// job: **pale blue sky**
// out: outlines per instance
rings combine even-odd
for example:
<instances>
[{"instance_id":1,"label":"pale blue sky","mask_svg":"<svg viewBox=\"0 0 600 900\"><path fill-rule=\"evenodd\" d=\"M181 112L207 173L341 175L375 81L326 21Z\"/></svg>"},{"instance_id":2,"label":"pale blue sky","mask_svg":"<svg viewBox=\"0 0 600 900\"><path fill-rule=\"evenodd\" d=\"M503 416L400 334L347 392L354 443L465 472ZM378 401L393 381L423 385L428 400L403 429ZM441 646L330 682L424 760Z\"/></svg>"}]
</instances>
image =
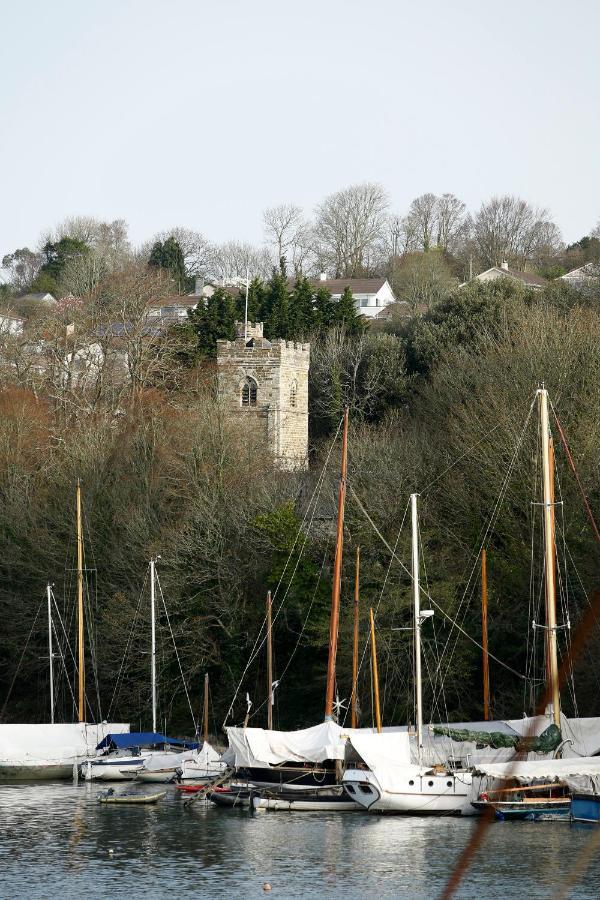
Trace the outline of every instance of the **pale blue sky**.
<instances>
[{"instance_id":1,"label":"pale blue sky","mask_svg":"<svg viewBox=\"0 0 600 900\"><path fill-rule=\"evenodd\" d=\"M294 201L310 211L326 194L357 181L380 181L389 190L395 212L403 213L412 198L426 191L456 193L472 210L494 193L513 193L548 207L569 242L590 231L600 216L600 65L599 61L600 5L594 0L502 0L431 0L427 4L402 0L219 0L84 0L4 1L0 21L0 254L37 241L42 230L75 213L127 220L135 243L176 224L196 228L215 241L234 238L259 242L262 238L261 213L267 205Z\"/></svg>"}]
</instances>

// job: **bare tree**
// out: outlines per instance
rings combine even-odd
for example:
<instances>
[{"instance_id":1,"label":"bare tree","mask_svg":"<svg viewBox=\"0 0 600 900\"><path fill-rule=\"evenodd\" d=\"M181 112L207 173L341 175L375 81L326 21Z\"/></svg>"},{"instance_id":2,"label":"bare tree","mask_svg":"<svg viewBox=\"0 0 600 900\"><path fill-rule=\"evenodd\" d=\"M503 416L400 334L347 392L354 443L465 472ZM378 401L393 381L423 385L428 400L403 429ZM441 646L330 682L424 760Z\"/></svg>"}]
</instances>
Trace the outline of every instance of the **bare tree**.
<instances>
[{"instance_id":1,"label":"bare tree","mask_svg":"<svg viewBox=\"0 0 600 900\"><path fill-rule=\"evenodd\" d=\"M88 247L111 264L122 263L130 257L131 249L128 237L128 227L125 219L116 219L110 222L102 221L90 216L72 216L66 218L54 228L42 234L40 241L42 247L49 243L55 243L66 237L77 239L85 243Z\"/></svg>"},{"instance_id":2,"label":"bare tree","mask_svg":"<svg viewBox=\"0 0 600 900\"><path fill-rule=\"evenodd\" d=\"M589 233L592 238L600 239L600 218L593 230Z\"/></svg>"},{"instance_id":3,"label":"bare tree","mask_svg":"<svg viewBox=\"0 0 600 900\"><path fill-rule=\"evenodd\" d=\"M2 260L2 268L6 271L8 279L13 287L18 291L22 291L28 287L38 274L39 270L45 261L45 257L42 253L33 251L26 247L15 250L13 253L6 254Z\"/></svg>"},{"instance_id":4,"label":"bare tree","mask_svg":"<svg viewBox=\"0 0 600 900\"><path fill-rule=\"evenodd\" d=\"M319 256L324 265L338 276L353 277L367 273L377 254L378 247L385 236L387 225L388 195L380 184L364 183L341 190L327 197L316 209L315 233L319 243Z\"/></svg>"},{"instance_id":5,"label":"bare tree","mask_svg":"<svg viewBox=\"0 0 600 900\"><path fill-rule=\"evenodd\" d=\"M440 249L433 249L428 252L414 252L406 254L393 269L391 275L392 286L398 299L408 302L413 310L424 307L428 308L446 296L458 283L451 273Z\"/></svg>"},{"instance_id":6,"label":"bare tree","mask_svg":"<svg viewBox=\"0 0 600 900\"><path fill-rule=\"evenodd\" d=\"M431 246L435 245L438 216L438 198L432 193L426 193L413 200L410 206L404 225L406 231L416 243L417 247L425 251L429 250Z\"/></svg>"},{"instance_id":7,"label":"bare tree","mask_svg":"<svg viewBox=\"0 0 600 900\"><path fill-rule=\"evenodd\" d=\"M534 257L537 250L547 239L552 225L554 241L559 233L549 218L549 212L544 209L536 209L522 199L508 195L495 197L482 205L474 220L474 238L478 252L483 263L488 266L499 265L505 261L523 265Z\"/></svg>"},{"instance_id":8,"label":"bare tree","mask_svg":"<svg viewBox=\"0 0 600 900\"><path fill-rule=\"evenodd\" d=\"M436 220L436 241L437 247L446 252L455 253L462 247L469 234L470 226L470 220L467 213L465 204L454 195L450 193L446 193L437 199Z\"/></svg>"},{"instance_id":9,"label":"bare tree","mask_svg":"<svg viewBox=\"0 0 600 900\"><path fill-rule=\"evenodd\" d=\"M207 266L207 274L216 281L225 284L234 284L241 280L245 280L247 272L252 277L268 278L273 266L273 262L267 248L257 248L250 244L234 241L230 241L219 245L211 247L210 260Z\"/></svg>"},{"instance_id":10,"label":"bare tree","mask_svg":"<svg viewBox=\"0 0 600 900\"><path fill-rule=\"evenodd\" d=\"M146 242L139 248L138 255L140 261L147 261L153 245L158 241L163 242L171 237L175 238L181 248L187 275L192 277L208 275L213 252L211 244L202 233L182 226L178 226L171 229L157 233L151 240Z\"/></svg>"}]
</instances>

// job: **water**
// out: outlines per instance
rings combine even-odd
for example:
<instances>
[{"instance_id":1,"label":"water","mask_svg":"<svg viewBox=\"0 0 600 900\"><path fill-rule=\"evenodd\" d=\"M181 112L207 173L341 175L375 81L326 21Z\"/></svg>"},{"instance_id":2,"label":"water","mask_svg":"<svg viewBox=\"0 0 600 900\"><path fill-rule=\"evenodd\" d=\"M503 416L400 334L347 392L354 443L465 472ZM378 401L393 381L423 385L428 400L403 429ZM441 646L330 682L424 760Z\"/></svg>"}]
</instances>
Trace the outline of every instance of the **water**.
<instances>
[{"instance_id":1,"label":"water","mask_svg":"<svg viewBox=\"0 0 600 900\"><path fill-rule=\"evenodd\" d=\"M379 817L361 813L329 814L272 812L256 814L196 804L184 809L183 798L168 786L168 796L156 806L106 806L97 803L98 785L58 783L29 785L0 785L0 898L50 898L125 897L129 900L199 897L221 898L264 897L263 882L272 883L271 899L401 897L435 900L476 823L474 819ZM589 838L599 832L565 823L524 823L494 823L487 832L485 843L457 896L461 898L551 898ZM596 899L600 893L600 840L585 876L571 896ZM146 785L147 792L164 786Z\"/></svg>"}]
</instances>

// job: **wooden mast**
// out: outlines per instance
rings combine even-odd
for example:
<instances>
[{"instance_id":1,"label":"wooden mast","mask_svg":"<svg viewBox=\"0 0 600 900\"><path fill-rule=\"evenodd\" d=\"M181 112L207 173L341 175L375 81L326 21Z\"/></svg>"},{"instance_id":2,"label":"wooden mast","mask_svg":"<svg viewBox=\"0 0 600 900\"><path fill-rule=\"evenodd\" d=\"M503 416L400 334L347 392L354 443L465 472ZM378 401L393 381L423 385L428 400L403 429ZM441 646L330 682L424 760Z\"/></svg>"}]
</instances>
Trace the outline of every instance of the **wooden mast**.
<instances>
[{"instance_id":1,"label":"wooden mast","mask_svg":"<svg viewBox=\"0 0 600 900\"><path fill-rule=\"evenodd\" d=\"M80 723L85 722L85 665L84 642L84 614L83 591L83 540L81 494L80 480L78 478L77 485L76 501L77 521L77 612L78 634L77 642L78 650L78 718Z\"/></svg>"},{"instance_id":2,"label":"wooden mast","mask_svg":"<svg viewBox=\"0 0 600 900\"><path fill-rule=\"evenodd\" d=\"M267 591L266 605L267 631L267 686L268 690L267 701L267 729L272 731L273 725L273 667L272 644L272 602L271 591Z\"/></svg>"},{"instance_id":3,"label":"wooden mast","mask_svg":"<svg viewBox=\"0 0 600 900\"><path fill-rule=\"evenodd\" d=\"M152 716L152 731L156 733L157 727L157 696L156 673L156 613L155 590L155 558L150 559L150 603L151 625L151 694Z\"/></svg>"},{"instance_id":4,"label":"wooden mast","mask_svg":"<svg viewBox=\"0 0 600 900\"><path fill-rule=\"evenodd\" d=\"M488 634L487 608L488 604L487 577L487 562L486 549L483 547L481 559L481 586L482 620L483 674L483 690L484 720L488 721L490 717L490 698L489 675Z\"/></svg>"},{"instance_id":5,"label":"wooden mast","mask_svg":"<svg viewBox=\"0 0 600 900\"><path fill-rule=\"evenodd\" d=\"M373 609L370 607L370 623L371 645L371 652L373 679L374 707L376 727L378 733L382 733L382 728L380 707L379 686L377 660L376 642L374 622Z\"/></svg>"},{"instance_id":6,"label":"wooden mast","mask_svg":"<svg viewBox=\"0 0 600 900\"><path fill-rule=\"evenodd\" d=\"M538 390L542 447L543 481L543 494L545 549L545 577L547 622L546 620L550 684L554 724L560 728L560 698L558 678L556 608L555 580L554 575L555 553L552 484L550 469L550 435L548 409L548 393L544 387Z\"/></svg>"},{"instance_id":7,"label":"wooden mast","mask_svg":"<svg viewBox=\"0 0 600 900\"><path fill-rule=\"evenodd\" d=\"M348 407L344 412L343 428L341 474L339 486L336 543L333 578L329 642L329 650L327 674L325 712L325 721L333 720L333 714L338 636L342 559L343 549L343 535L347 466L348 418Z\"/></svg>"},{"instance_id":8,"label":"wooden mast","mask_svg":"<svg viewBox=\"0 0 600 900\"><path fill-rule=\"evenodd\" d=\"M53 661L54 656L53 652L52 617L52 587L50 583L47 584L47 601L48 623L48 639L49 661L49 683L50 705L50 717L51 724L54 724L55 717L54 708L54 684Z\"/></svg>"},{"instance_id":9,"label":"wooden mast","mask_svg":"<svg viewBox=\"0 0 600 900\"><path fill-rule=\"evenodd\" d=\"M204 682L204 703L203 726L203 742L208 744L209 726L209 674L206 672Z\"/></svg>"},{"instance_id":10,"label":"wooden mast","mask_svg":"<svg viewBox=\"0 0 600 900\"><path fill-rule=\"evenodd\" d=\"M357 702L358 674L359 615L360 561L360 547L357 547L356 552L355 577L354 608L353 613L353 651L352 674L351 716L351 728L358 728Z\"/></svg>"}]
</instances>

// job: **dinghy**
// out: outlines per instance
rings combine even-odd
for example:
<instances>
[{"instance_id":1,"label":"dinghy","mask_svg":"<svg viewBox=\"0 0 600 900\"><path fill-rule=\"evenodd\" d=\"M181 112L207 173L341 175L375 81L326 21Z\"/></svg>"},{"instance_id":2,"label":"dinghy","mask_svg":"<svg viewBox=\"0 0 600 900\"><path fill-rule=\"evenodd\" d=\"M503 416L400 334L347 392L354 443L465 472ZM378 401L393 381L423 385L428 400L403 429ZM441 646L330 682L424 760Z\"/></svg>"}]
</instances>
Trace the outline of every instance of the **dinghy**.
<instances>
[{"instance_id":1,"label":"dinghy","mask_svg":"<svg viewBox=\"0 0 600 900\"><path fill-rule=\"evenodd\" d=\"M98 802L105 804L155 804L166 796L166 791L159 792L152 794L126 793L116 794L111 787L106 791L98 794L97 798Z\"/></svg>"}]
</instances>

